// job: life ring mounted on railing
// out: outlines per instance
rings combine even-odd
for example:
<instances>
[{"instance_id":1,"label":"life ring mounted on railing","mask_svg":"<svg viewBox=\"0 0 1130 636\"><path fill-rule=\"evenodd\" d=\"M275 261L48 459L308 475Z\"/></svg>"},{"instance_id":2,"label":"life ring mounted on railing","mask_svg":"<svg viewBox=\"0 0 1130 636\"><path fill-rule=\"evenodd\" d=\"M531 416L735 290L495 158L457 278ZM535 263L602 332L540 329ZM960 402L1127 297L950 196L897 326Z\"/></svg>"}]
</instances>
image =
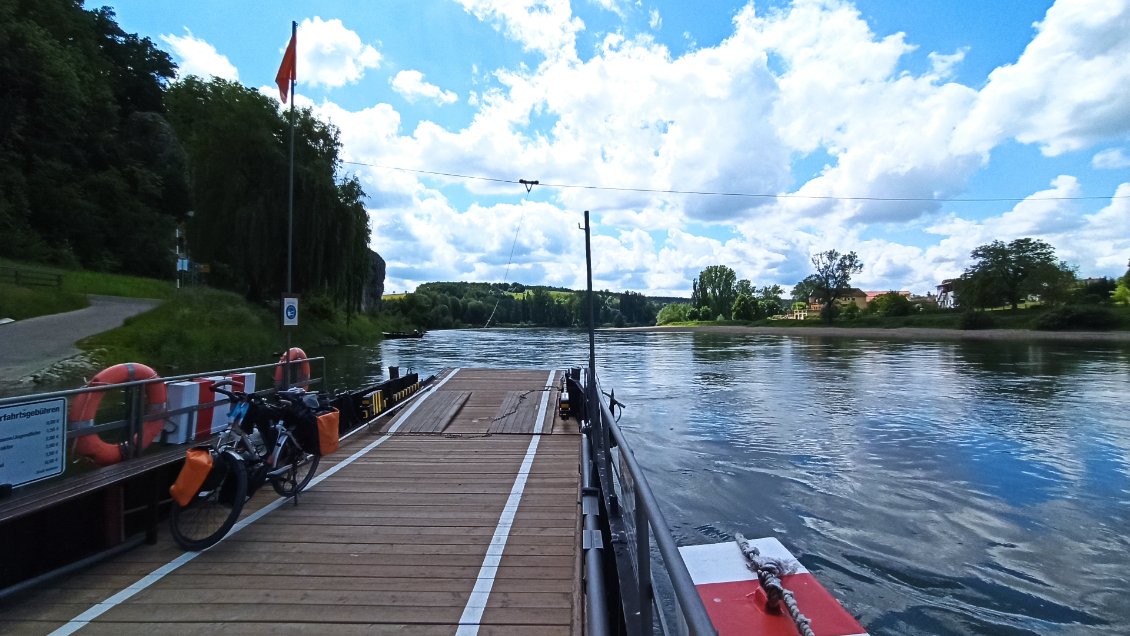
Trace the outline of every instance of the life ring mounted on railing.
<instances>
[{"instance_id":1,"label":"life ring mounted on railing","mask_svg":"<svg viewBox=\"0 0 1130 636\"><path fill-rule=\"evenodd\" d=\"M131 454L131 440L111 445L94 432L76 437L74 444L74 455L89 457L96 465L103 466L117 463ZM122 363L103 370L87 383L86 387L97 387L135 381L157 379L161 377L151 368L141 363ZM76 395L72 401L69 422L72 431L93 426L96 413L105 391L93 391ZM152 382L145 385L146 415L166 411L166 385L162 382ZM145 422L140 442L136 441L142 450L146 449L162 431L165 423L160 419Z\"/></svg>"},{"instance_id":2,"label":"life ring mounted on railing","mask_svg":"<svg viewBox=\"0 0 1130 636\"><path fill-rule=\"evenodd\" d=\"M281 356L275 368L274 380L276 387L284 387L288 361L291 369L290 377L292 385L306 386L311 378L311 369L305 352L301 348L292 347ZM295 364L300 360L302 364Z\"/></svg>"}]
</instances>

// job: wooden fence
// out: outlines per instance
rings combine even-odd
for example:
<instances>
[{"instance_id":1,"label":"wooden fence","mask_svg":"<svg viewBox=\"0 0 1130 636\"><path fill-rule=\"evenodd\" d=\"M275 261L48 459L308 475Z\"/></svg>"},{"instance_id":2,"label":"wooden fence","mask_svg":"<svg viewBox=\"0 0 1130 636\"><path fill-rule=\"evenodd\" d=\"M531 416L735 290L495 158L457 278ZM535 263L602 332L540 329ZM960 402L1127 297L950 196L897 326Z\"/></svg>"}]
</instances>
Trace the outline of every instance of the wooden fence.
<instances>
[{"instance_id":1,"label":"wooden fence","mask_svg":"<svg viewBox=\"0 0 1130 636\"><path fill-rule=\"evenodd\" d=\"M62 276L58 274L32 270L20 269L8 267L0 267L0 283L5 283L28 287L53 287L58 288L62 286Z\"/></svg>"}]
</instances>

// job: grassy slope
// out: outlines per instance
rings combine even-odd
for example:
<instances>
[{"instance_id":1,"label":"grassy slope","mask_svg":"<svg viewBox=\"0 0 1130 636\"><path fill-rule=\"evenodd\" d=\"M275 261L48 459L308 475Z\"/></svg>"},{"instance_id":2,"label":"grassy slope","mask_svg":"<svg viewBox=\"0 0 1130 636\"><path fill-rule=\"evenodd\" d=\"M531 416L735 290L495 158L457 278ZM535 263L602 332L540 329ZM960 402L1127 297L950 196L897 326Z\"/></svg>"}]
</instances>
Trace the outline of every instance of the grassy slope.
<instances>
[{"instance_id":1,"label":"grassy slope","mask_svg":"<svg viewBox=\"0 0 1130 636\"><path fill-rule=\"evenodd\" d=\"M269 362L285 348L286 336L275 313L247 302L240 295L204 287L192 287L180 290L167 302L148 312L128 319L122 327L82 340L78 346L93 353L99 362L107 365L129 360L143 362L165 374L182 373ZM310 356L317 355L319 345L346 343L367 343L379 341L385 326L377 319L362 315L346 321L343 315L320 319L304 316L300 327L291 334L293 345L302 347Z\"/></svg>"},{"instance_id":2,"label":"grassy slope","mask_svg":"<svg viewBox=\"0 0 1130 636\"><path fill-rule=\"evenodd\" d=\"M88 306L86 294L163 299L171 298L175 290L171 282L139 277L66 269L0 259L0 267L9 267L21 270L62 275L62 288L38 287L22 287L0 283L0 316L18 320L79 309Z\"/></svg>"},{"instance_id":3,"label":"grassy slope","mask_svg":"<svg viewBox=\"0 0 1130 636\"><path fill-rule=\"evenodd\" d=\"M8 318L19 320L45 315L77 310L88 306L89 302L85 295L63 291L58 289L37 287L24 287L0 283L0 318Z\"/></svg>"},{"instance_id":4,"label":"grassy slope","mask_svg":"<svg viewBox=\"0 0 1130 636\"><path fill-rule=\"evenodd\" d=\"M46 273L62 275L62 290L66 292L141 298L169 299L176 290L172 281L140 277L79 270L73 270L36 264L0 259L0 266Z\"/></svg>"}]
</instances>

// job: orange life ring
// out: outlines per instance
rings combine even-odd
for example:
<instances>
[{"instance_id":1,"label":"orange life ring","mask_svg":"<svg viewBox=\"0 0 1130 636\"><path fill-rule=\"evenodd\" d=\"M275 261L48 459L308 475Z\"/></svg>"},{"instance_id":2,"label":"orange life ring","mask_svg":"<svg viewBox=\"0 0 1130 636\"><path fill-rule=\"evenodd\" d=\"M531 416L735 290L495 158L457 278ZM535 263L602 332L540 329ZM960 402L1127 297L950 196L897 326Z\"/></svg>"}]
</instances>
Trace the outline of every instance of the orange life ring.
<instances>
[{"instance_id":1,"label":"orange life ring","mask_svg":"<svg viewBox=\"0 0 1130 636\"><path fill-rule=\"evenodd\" d=\"M291 374L295 384L301 385L307 383L310 379L311 375L310 366L305 353L301 348L293 347L281 356L275 370L274 379L276 387L282 387L284 383L285 366L288 361L293 362L301 360L302 364L297 366L297 374L293 371ZM294 369L296 366L292 364L290 368Z\"/></svg>"},{"instance_id":2,"label":"orange life ring","mask_svg":"<svg viewBox=\"0 0 1130 636\"><path fill-rule=\"evenodd\" d=\"M74 453L89 458L97 465L104 466L116 463L129 456L131 443L127 441L117 444L107 443L96 434L91 433L75 438ZM88 387L102 386L133 381L154 379L160 377L153 369L141 363L124 363L107 368L99 373L87 383ZM98 391L79 394L72 401L69 422L72 430L93 426L96 413L104 392ZM166 411L166 385L162 382L153 382L145 386L147 414ZM144 422L143 432L140 444L142 451L163 431L164 423L161 419Z\"/></svg>"}]
</instances>

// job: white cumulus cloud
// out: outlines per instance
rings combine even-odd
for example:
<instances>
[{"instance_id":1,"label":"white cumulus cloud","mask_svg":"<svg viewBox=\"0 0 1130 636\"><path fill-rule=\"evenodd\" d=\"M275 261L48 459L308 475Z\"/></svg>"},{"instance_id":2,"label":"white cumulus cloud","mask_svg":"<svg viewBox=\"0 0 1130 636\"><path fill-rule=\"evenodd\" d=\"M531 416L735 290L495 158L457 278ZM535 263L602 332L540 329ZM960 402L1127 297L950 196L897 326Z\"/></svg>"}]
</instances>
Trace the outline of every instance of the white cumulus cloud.
<instances>
[{"instance_id":1,"label":"white cumulus cloud","mask_svg":"<svg viewBox=\"0 0 1130 636\"><path fill-rule=\"evenodd\" d=\"M1120 169L1130 167L1130 157L1120 148L1114 148L1102 151L1096 154L1092 159L1092 166L1101 169Z\"/></svg>"},{"instance_id":2,"label":"white cumulus cloud","mask_svg":"<svg viewBox=\"0 0 1130 636\"><path fill-rule=\"evenodd\" d=\"M182 78L193 75L206 79L214 77L234 81L238 81L238 70L225 55L219 53L212 44L196 37L186 28L183 36L169 34L161 35L160 39L171 47L173 53L177 59L178 67L178 77Z\"/></svg>"},{"instance_id":3,"label":"white cumulus cloud","mask_svg":"<svg viewBox=\"0 0 1130 636\"><path fill-rule=\"evenodd\" d=\"M1009 139L1039 145L1043 153L1053 156L1084 148L1107 138L1130 133L1130 100L1124 99L1130 77L1130 0L1059 0L1048 11L1043 21L1036 24L1037 33L1017 62L994 70L968 118L958 129L955 144L962 151L986 152L1001 141Z\"/></svg>"},{"instance_id":4,"label":"white cumulus cloud","mask_svg":"<svg viewBox=\"0 0 1130 636\"><path fill-rule=\"evenodd\" d=\"M420 71L412 70L399 71L389 82L394 90L410 102L423 98L441 105L454 103L458 98L454 92L441 89L437 86L425 81L424 76Z\"/></svg>"},{"instance_id":5,"label":"white cumulus cloud","mask_svg":"<svg viewBox=\"0 0 1130 636\"><path fill-rule=\"evenodd\" d=\"M572 59L576 57L576 34L584 28L583 21L571 14L569 0L458 0L465 10L480 20L489 22L512 39L522 45L525 50L539 52L548 59Z\"/></svg>"},{"instance_id":6,"label":"white cumulus cloud","mask_svg":"<svg viewBox=\"0 0 1130 636\"><path fill-rule=\"evenodd\" d=\"M302 20L298 27L297 76L299 84L336 88L359 81L367 69L379 67L383 56L374 46L364 43L357 33L345 27L340 19L323 20L319 17ZM285 42L279 56L285 47Z\"/></svg>"},{"instance_id":7,"label":"white cumulus cloud","mask_svg":"<svg viewBox=\"0 0 1130 636\"><path fill-rule=\"evenodd\" d=\"M471 118L453 126L405 115L415 128L401 131L401 115L388 103L352 113L328 103L319 106L341 129L345 151L352 161L411 169L604 188L536 188L528 195L516 184L423 175L359 166L372 207L374 246L389 262L390 289L436 280L509 280L580 287L585 280L576 225L583 210L593 211L596 287L687 296L691 280L705 266L724 262L759 285L778 283L789 289L811 271L810 254L829 249L858 251L866 266L855 283L870 289L933 290L938 281L959 275L978 244L1027 236L1046 240L1086 275L1108 270L1130 250L1118 225L1128 220L1127 185L1121 186L1101 212L1075 199L1084 191L1080 177L1066 173L1016 205L1002 204L996 213L941 201L962 196L971 176L988 164L997 145L1013 139L1051 149L1083 144L1124 145L1127 131L1105 114L1121 113L1130 100L1111 93L1122 71L1107 76L1083 64L1082 77L1111 103L1095 110L1085 93L1065 91L1056 51L1082 62L1118 59L1126 33L1083 16L1090 0L1058 0L1015 65L999 68L982 88L954 80L967 49L926 53L927 69L910 73L903 65L915 47L912 34L875 34L857 8L845 0L799 0L761 15L752 2L735 15L731 34L717 44L675 54L651 35L608 34L583 62L576 54L576 36L584 28L564 0L460 0L465 11L496 28L524 50L544 55L539 65L474 70ZM419 71L401 71L391 85L407 98L455 101L454 94L428 83ZM1094 155L1094 165L1114 168L1127 157L1114 147ZM1128 0L1106 3L1098 13L1117 23ZM672 190L756 194L765 196L703 196L664 192ZM799 158L819 162L805 174L794 172ZM1021 97L1016 113L1006 108L1003 93ZM518 234L513 263L506 269L515 230Z\"/></svg>"}]
</instances>

